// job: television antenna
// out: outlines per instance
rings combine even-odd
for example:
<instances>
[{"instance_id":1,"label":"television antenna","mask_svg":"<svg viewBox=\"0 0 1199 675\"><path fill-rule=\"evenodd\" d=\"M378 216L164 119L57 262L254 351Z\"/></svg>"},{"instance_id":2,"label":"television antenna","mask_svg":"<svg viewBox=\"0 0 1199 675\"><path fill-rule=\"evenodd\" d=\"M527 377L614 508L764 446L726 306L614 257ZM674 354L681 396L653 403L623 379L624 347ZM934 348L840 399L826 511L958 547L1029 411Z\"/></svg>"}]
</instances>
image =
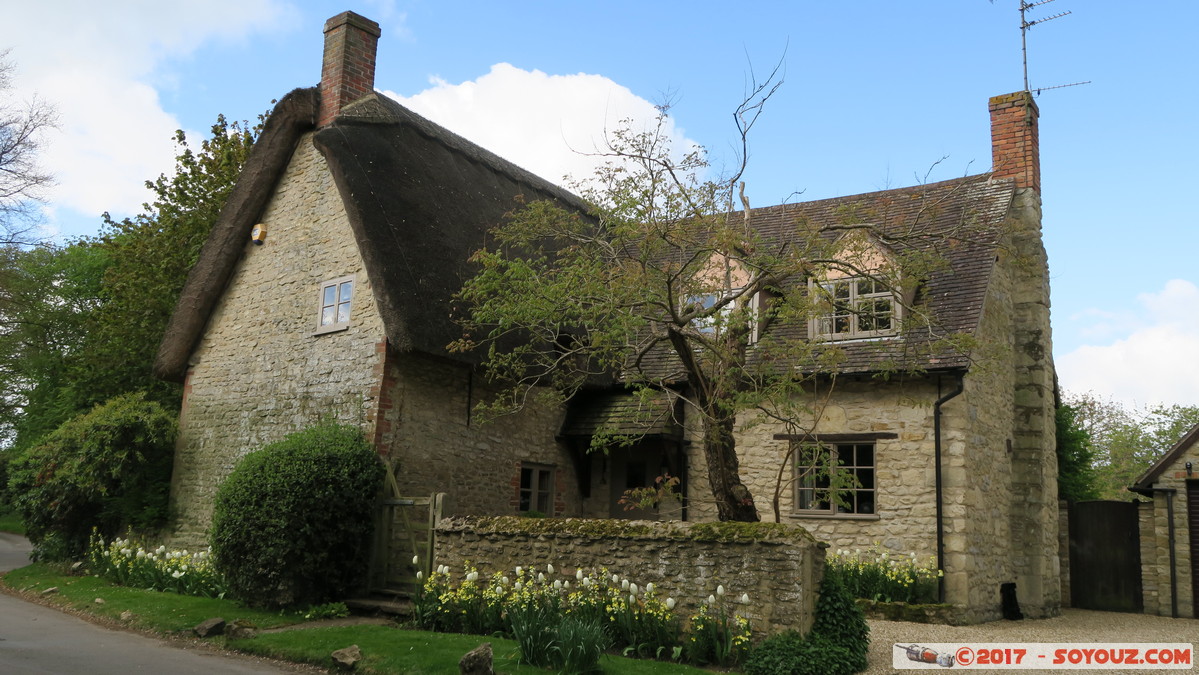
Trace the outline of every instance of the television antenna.
<instances>
[{"instance_id":1,"label":"television antenna","mask_svg":"<svg viewBox=\"0 0 1199 675\"><path fill-rule=\"evenodd\" d=\"M1027 18L1027 12L1036 7L1047 4L1056 0L1039 0L1035 2L1028 2L1024 0L1020 0L1021 30L1023 66L1024 90L1031 91L1028 74L1027 43L1027 32L1033 26L1072 14L1069 10L1039 19L1031 19ZM1091 83L1089 81L1040 88L1036 90L1038 94L1044 90L1055 89Z\"/></svg>"}]
</instances>

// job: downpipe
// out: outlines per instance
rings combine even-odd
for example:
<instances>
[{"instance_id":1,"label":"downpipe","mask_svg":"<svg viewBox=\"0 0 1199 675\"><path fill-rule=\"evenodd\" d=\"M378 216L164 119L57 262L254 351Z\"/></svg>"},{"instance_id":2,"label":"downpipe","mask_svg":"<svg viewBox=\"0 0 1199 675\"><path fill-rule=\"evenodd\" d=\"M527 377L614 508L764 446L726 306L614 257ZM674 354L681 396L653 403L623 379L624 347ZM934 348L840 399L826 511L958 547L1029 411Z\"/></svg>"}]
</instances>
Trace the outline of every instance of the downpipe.
<instances>
[{"instance_id":1,"label":"downpipe","mask_svg":"<svg viewBox=\"0 0 1199 675\"><path fill-rule=\"evenodd\" d=\"M964 392L964 377L959 375L957 379L957 387L952 391L938 398L934 404L934 443L936 530L936 553L938 570L944 570L944 529L943 524L944 518L942 464L942 443L941 408L943 404ZM945 579L943 573L938 576L938 602L945 603ZM938 392L940 392L940 379L938 379Z\"/></svg>"}]
</instances>

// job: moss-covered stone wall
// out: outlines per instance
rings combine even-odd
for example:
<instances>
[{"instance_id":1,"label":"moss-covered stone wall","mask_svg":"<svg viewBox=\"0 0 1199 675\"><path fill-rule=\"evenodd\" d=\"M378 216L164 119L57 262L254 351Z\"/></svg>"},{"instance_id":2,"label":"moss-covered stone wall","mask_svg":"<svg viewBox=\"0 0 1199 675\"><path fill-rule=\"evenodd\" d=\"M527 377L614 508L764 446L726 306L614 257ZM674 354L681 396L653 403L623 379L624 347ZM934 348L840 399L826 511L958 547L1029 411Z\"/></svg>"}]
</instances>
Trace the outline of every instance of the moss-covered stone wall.
<instances>
[{"instance_id":1,"label":"moss-covered stone wall","mask_svg":"<svg viewBox=\"0 0 1199 675\"><path fill-rule=\"evenodd\" d=\"M580 567L587 573L605 569L642 586L652 582L663 596L677 600L676 614L688 617L722 584L731 607L751 621L756 631L807 630L811 624L826 548L801 527L770 523L689 523L615 520L498 518L446 518L437 526L434 563L449 566L456 581L461 581L467 563L485 574L521 566L542 569L550 563L563 580L572 580ZM742 595L748 595L749 604L739 602Z\"/></svg>"}]
</instances>

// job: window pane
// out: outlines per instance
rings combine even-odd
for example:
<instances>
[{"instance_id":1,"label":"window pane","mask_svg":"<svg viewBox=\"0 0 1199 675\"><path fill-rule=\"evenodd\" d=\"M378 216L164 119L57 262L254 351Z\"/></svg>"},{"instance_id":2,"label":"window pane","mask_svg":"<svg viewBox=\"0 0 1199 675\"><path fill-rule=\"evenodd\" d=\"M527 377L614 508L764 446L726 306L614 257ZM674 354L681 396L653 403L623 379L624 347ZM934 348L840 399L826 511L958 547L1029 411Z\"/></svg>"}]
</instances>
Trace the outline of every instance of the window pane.
<instances>
[{"instance_id":1,"label":"window pane","mask_svg":"<svg viewBox=\"0 0 1199 675\"><path fill-rule=\"evenodd\" d=\"M351 281L340 283L339 288L339 302L348 303L351 299L352 294L353 282Z\"/></svg>"},{"instance_id":2,"label":"window pane","mask_svg":"<svg viewBox=\"0 0 1199 675\"><path fill-rule=\"evenodd\" d=\"M335 304L335 296L336 288L332 285L324 287L322 294L322 306L330 306Z\"/></svg>"},{"instance_id":3,"label":"window pane","mask_svg":"<svg viewBox=\"0 0 1199 675\"><path fill-rule=\"evenodd\" d=\"M337 323L348 323L350 316L350 302L339 303L337 307Z\"/></svg>"},{"instance_id":4,"label":"window pane","mask_svg":"<svg viewBox=\"0 0 1199 675\"><path fill-rule=\"evenodd\" d=\"M326 306L322 308L321 319L321 325L324 326L333 324L335 319L334 308L333 306Z\"/></svg>"},{"instance_id":5,"label":"window pane","mask_svg":"<svg viewBox=\"0 0 1199 675\"><path fill-rule=\"evenodd\" d=\"M533 473L533 469L522 468L520 474L520 488L523 490L528 490L532 488Z\"/></svg>"}]
</instances>

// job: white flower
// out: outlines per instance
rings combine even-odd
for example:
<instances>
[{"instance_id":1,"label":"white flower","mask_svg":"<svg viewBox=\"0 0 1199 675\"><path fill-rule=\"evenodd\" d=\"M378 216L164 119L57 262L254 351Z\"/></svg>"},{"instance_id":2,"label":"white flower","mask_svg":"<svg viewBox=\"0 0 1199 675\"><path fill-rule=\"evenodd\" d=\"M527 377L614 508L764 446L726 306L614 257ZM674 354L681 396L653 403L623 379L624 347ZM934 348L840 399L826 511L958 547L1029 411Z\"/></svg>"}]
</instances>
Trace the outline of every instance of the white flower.
<instances>
[{"instance_id":1,"label":"white flower","mask_svg":"<svg viewBox=\"0 0 1199 675\"><path fill-rule=\"evenodd\" d=\"M537 577L537 581L540 583L544 583L546 579L544 573L538 573Z\"/></svg>"},{"instance_id":2,"label":"white flower","mask_svg":"<svg viewBox=\"0 0 1199 675\"><path fill-rule=\"evenodd\" d=\"M412 559L412 563L414 566L419 564L419 556L414 555Z\"/></svg>"},{"instance_id":3,"label":"white flower","mask_svg":"<svg viewBox=\"0 0 1199 675\"><path fill-rule=\"evenodd\" d=\"M498 585L494 587L493 592L498 595L503 595L503 587Z\"/></svg>"},{"instance_id":4,"label":"white flower","mask_svg":"<svg viewBox=\"0 0 1199 675\"><path fill-rule=\"evenodd\" d=\"M179 571L177 570L170 575L174 578L177 579L181 578L185 574L183 571Z\"/></svg>"},{"instance_id":5,"label":"white flower","mask_svg":"<svg viewBox=\"0 0 1199 675\"><path fill-rule=\"evenodd\" d=\"M561 590L563 587L562 581L560 580L555 580L553 583L554 588L557 590Z\"/></svg>"},{"instance_id":6,"label":"white flower","mask_svg":"<svg viewBox=\"0 0 1199 675\"><path fill-rule=\"evenodd\" d=\"M716 599L714 595L709 595L707 599L707 603L710 605L714 605L716 601Z\"/></svg>"},{"instance_id":7,"label":"white flower","mask_svg":"<svg viewBox=\"0 0 1199 675\"><path fill-rule=\"evenodd\" d=\"M638 592L638 586L634 583L630 583L629 587L629 591L632 596L635 596Z\"/></svg>"},{"instance_id":8,"label":"white flower","mask_svg":"<svg viewBox=\"0 0 1199 675\"><path fill-rule=\"evenodd\" d=\"M136 553L136 558L141 559L145 558L147 554L144 550L140 549L138 549Z\"/></svg>"},{"instance_id":9,"label":"white flower","mask_svg":"<svg viewBox=\"0 0 1199 675\"><path fill-rule=\"evenodd\" d=\"M472 571L466 575L466 581L470 582L474 582L478 579L479 575L477 571Z\"/></svg>"},{"instance_id":10,"label":"white flower","mask_svg":"<svg viewBox=\"0 0 1199 675\"><path fill-rule=\"evenodd\" d=\"M668 597L665 603L668 610L673 610L676 605L676 601L673 597Z\"/></svg>"},{"instance_id":11,"label":"white flower","mask_svg":"<svg viewBox=\"0 0 1199 675\"><path fill-rule=\"evenodd\" d=\"M655 586L653 582L648 582L650 583L647 583L645 588L645 592L648 593L652 594L655 590Z\"/></svg>"},{"instance_id":12,"label":"white flower","mask_svg":"<svg viewBox=\"0 0 1199 675\"><path fill-rule=\"evenodd\" d=\"M576 572L575 576L578 581L582 581L583 579L583 573L581 568L579 568Z\"/></svg>"},{"instance_id":13,"label":"white flower","mask_svg":"<svg viewBox=\"0 0 1199 675\"><path fill-rule=\"evenodd\" d=\"M518 581L518 582L515 583L514 588L515 591L519 592L521 591L523 587L522 583Z\"/></svg>"},{"instance_id":14,"label":"white flower","mask_svg":"<svg viewBox=\"0 0 1199 675\"><path fill-rule=\"evenodd\" d=\"M547 564L546 569L547 569L547 573L551 575L554 574L554 566L551 564Z\"/></svg>"},{"instance_id":15,"label":"white flower","mask_svg":"<svg viewBox=\"0 0 1199 675\"><path fill-rule=\"evenodd\" d=\"M749 604L749 597L747 593L743 593L741 597L741 603L744 604Z\"/></svg>"},{"instance_id":16,"label":"white flower","mask_svg":"<svg viewBox=\"0 0 1199 675\"><path fill-rule=\"evenodd\" d=\"M628 597L628 603L631 605L636 604L636 596L631 594Z\"/></svg>"},{"instance_id":17,"label":"white flower","mask_svg":"<svg viewBox=\"0 0 1199 675\"><path fill-rule=\"evenodd\" d=\"M419 582L423 577L423 572L421 571L417 571L416 574L416 578Z\"/></svg>"},{"instance_id":18,"label":"white flower","mask_svg":"<svg viewBox=\"0 0 1199 675\"><path fill-rule=\"evenodd\" d=\"M510 579L506 576L502 576L501 579L501 583L506 586L510 583Z\"/></svg>"},{"instance_id":19,"label":"white flower","mask_svg":"<svg viewBox=\"0 0 1199 675\"><path fill-rule=\"evenodd\" d=\"M571 586L571 584L569 580L567 580L563 582L563 587L568 590Z\"/></svg>"},{"instance_id":20,"label":"white flower","mask_svg":"<svg viewBox=\"0 0 1199 675\"><path fill-rule=\"evenodd\" d=\"M725 594L725 590L723 586L724 585L718 585L718 586L716 590L716 595L718 596L722 596Z\"/></svg>"},{"instance_id":21,"label":"white flower","mask_svg":"<svg viewBox=\"0 0 1199 675\"><path fill-rule=\"evenodd\" d=\"M621 581L621 589L624 591L628 591L630 587L630 582L626 579L625 579Z\"/></svg>"},{"instance_id":22,"label":"white flower","mask_svg":"<svg viewBox=\"0 0 1199 675\"><path fill-rule=\"evenodd\" d=\"M611 580L613 584L617 584L620 580L618 575L614 574L611 575Z\"/></svg>"},{"instance_id":23,"label":"white flower","mask_svg":"<svg viewBox=\"0 0 1199 675\"><path fill-rule=\"evenodd\" d=\"M518 577L522 575L523 571L523 567L521 566L516 566L515 569L515 573Z\"/></svg>"}]
</instances>

